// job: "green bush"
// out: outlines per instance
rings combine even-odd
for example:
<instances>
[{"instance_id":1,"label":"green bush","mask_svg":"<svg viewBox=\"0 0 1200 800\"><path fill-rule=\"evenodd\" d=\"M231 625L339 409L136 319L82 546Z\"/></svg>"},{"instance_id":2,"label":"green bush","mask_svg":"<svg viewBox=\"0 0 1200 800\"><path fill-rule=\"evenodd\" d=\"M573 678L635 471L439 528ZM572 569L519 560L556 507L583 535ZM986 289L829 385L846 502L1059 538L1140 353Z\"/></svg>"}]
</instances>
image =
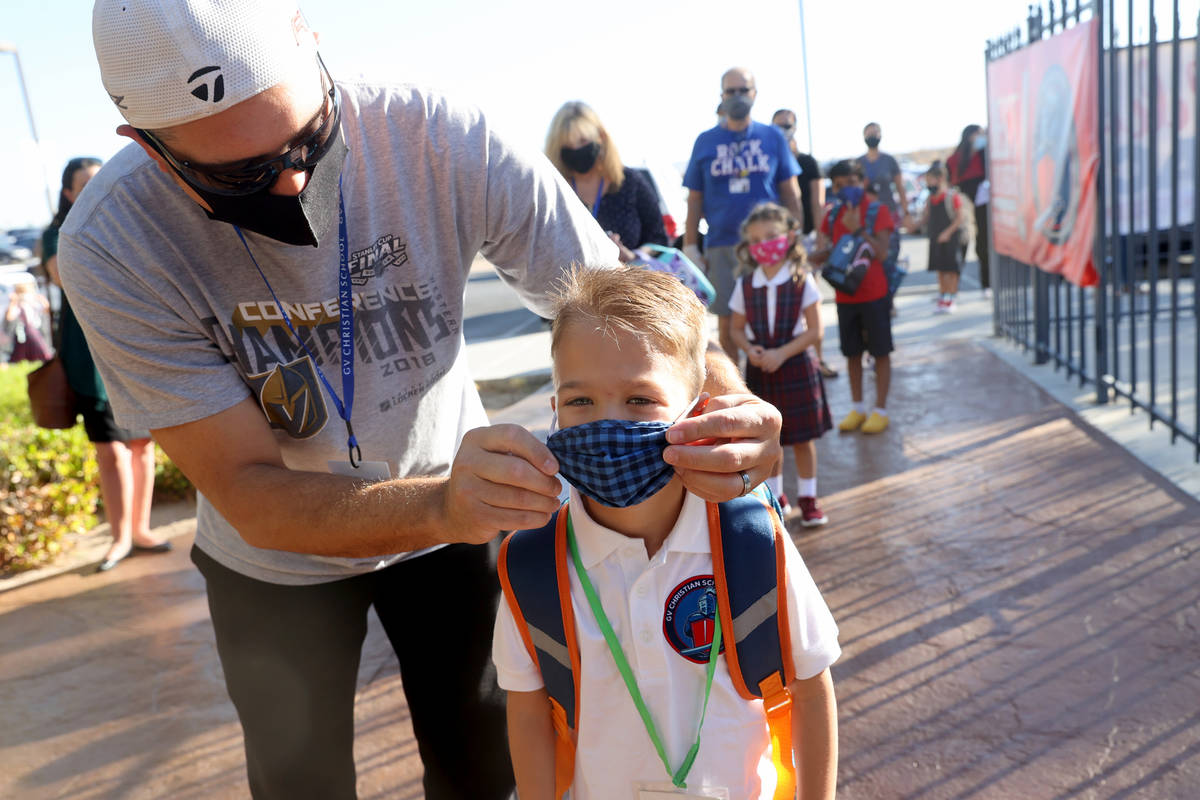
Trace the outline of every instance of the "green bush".
<instances>
[{"instance_id":1,"label":"green bush","mask_svg":"<svg viewBox=\"0 0 1200 800\"><path fill-rule=\"evenodd\" d=\"M155 470L154 502L176 501L185 499L194 500L195 494L193 486L190 481L166 455L155 443L156 457Z\"/></svg>"},{"instance_id":2,"label":"green bush","mask_svg":"<svg viewBox=\"0 0 1200 800\"><path fill-rule=\"evenodd\" d=\"M51 562L71 545L68 534L85 531L97 525L97 511L101 505L95 452L80 424L68 430L44 430L33 423L26 390L26 376L35 364L0 365L0 537L0 572L20 571ZM190 495L190 483L159 450L156 473L155 498L172 499Z\"/></svg>"}]
</instances>

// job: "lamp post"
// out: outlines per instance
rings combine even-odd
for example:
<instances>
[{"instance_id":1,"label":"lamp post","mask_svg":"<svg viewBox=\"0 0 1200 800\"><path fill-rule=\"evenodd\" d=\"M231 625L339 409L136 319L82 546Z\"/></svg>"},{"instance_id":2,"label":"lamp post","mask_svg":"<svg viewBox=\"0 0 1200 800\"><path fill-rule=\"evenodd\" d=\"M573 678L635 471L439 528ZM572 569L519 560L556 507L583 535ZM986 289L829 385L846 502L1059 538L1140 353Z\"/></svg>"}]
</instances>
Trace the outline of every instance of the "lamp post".
<instances>
[{"instance_id":1,"label":"lamp post","mask_svg":"<svg viewBox=\"0 0 1200 800\"><path fill-rule=\"evenodd\" d=\"M803 0L798 0L802 54L802 65L804 78L805 105L807 122L808 154L813 154L812 119L809 86L809 75L807 65L807 59L806 34L805 30Z\"/></svg>"},{"instance_id":2,"label":"lamp post","mask_svg":"<svg viewBox=\"0 0 1200 800\"><path fill-rule=\"evenodd\" d=\"M15 45L7 42L0 41L0 53L11 53L14 57L18 79L32 136L39 155L39 162L45 190L48 210L52 217L54 213L53 197L50 185L46 178L45 166L41 158L40 144L37 133L28 93L24 80L18 51Z\"/></svg>"}]
</instances>

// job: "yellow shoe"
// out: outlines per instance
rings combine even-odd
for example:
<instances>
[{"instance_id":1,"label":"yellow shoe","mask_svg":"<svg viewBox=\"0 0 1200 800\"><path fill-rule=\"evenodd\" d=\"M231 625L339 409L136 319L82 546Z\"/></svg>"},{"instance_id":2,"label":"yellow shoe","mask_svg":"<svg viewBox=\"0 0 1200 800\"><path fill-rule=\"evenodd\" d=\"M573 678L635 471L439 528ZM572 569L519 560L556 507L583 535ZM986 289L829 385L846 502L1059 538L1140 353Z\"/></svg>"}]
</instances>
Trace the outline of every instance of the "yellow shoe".
<instances>
[{"instance_id":1,"label":"yellow shoe","mask_svg":"<svg viewBox=\"0 0 1200 800\"><path fill-rule=\"evenodd\" d=\"M873 411L861 428L861 432L865 434L875 434L880 433L887 429L889 422L889 417Z\"/></svg>"},{"instance_id":2,"label":"yellow shoe","mask_svg":"<svg viewBox=\"0 0 1200 800\"><path fill-rule=\"evenodd\" d=\"M859 429L867 418L864 414L856 410L853 410L842 419L838 426L839 431L846 432L851 432Z\"/></svg>"}]
</instances>

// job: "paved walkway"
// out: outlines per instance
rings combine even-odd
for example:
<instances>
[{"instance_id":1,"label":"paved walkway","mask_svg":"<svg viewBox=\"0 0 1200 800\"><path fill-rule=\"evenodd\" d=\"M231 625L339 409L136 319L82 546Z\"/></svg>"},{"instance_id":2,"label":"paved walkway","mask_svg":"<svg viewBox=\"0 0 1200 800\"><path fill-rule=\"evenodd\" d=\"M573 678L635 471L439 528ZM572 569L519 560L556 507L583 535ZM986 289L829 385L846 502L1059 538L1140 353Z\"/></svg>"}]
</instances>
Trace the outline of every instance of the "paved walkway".
<instances>
[{"instance_id":1,"label":"paved walkway","mask_svg":"<svg viewBox=\"0 0 1200 800\"><path fill-rule=\"evenodd\" d=\"M834 669L841 718L840 798L1191 798L1200 784L1200 728L1194 724L1200 685L1200 563L1200 504L1100 434L976 338L990 330L983 300L964 304L963 313L943 322L930 318L921 280L915 277L902 301L892 400L893 426L878 438L832 434L819 441L821 491L832 523L817 533L792 531L840 626L844 655ZM234 798L247 796L239 729L223 687L200 578L186 556L190 522L173 522L177 551L164 556L138 556L106 575L71 573L0 593L0 798ZM394 656L373 619L359 676L356 750L361 798L420 798L420 772ZM504 415L544 429L546 395L536 393ZM836 413L846 409L846 378L828 382Z\"/></svg>"}]
</instances>

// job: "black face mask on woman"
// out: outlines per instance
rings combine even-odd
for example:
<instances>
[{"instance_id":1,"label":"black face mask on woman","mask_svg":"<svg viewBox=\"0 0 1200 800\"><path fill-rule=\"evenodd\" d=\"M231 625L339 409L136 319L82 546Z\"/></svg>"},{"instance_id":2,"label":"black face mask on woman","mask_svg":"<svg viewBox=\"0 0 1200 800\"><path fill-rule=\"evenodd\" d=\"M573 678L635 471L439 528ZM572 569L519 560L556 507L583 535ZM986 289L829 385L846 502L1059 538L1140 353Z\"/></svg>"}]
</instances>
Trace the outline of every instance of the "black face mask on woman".
<instances>
[{"instance_id":1,"label":"black face mask on woman","mask_svg":"<svg viewBox=\"0 0 1200 800\"><path fill-rule=\"evenodd\" d=\"M330 149L317 163L300 193L294 196L270 194L269 187L249 195L231 196L212 193L194 185L190 186L213 210L207 213L210 219L234 225L289 245L319 245L321 239L334 227L338 214L340 174L348 149L340 133L335 133L336 140L329 145Z\"/></svg>"},{"instance_id":2,"label":"black face mask on woman","mask_svg":"<svg viewBox=\"0 0 1200 800\"><path fill-rule=\"evenodd\" d=\"M590 142L578 148L561 147L560 156L565 166L573 172L580 174L588 173L597 161L600 151L600 145L596 142Z\"/></svg>"}]
</instances>

